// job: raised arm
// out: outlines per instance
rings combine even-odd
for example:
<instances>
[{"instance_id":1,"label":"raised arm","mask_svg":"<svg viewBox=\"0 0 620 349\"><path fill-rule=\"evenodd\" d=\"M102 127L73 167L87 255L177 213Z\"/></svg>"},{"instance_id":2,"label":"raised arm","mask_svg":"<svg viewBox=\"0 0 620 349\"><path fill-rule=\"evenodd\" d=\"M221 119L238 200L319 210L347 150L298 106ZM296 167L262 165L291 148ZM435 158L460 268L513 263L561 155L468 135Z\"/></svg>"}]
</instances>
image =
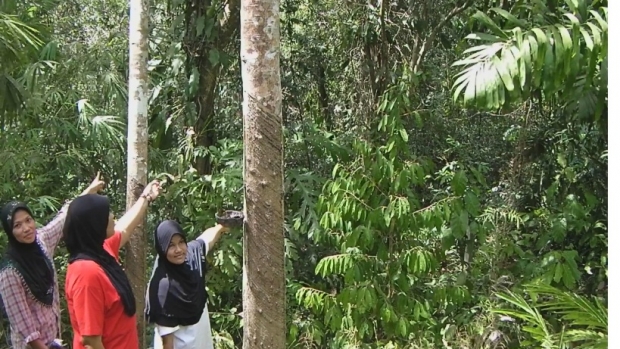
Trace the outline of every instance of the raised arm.
<instances>
[{"instance_id":1,"label":"raised arm","mask_svg":"<svg viewBox=\"0 0 620 349\"><path fill-rule=\"evenodd\" d=\"M62 231L66 216L66 213L70 202L67 202L60 210L53 220L49 222L46 226L38 230L38 237L43 241L44 245L48 247L49 253L53 255L54 251L58 244L62 236ZM79 196L90 194L95 194L104 188L105 182L100 179L100 173L98 172L96 177L90 184Z\"/></svg>"},{"instance_id":2,"label":"raised arm","mask_svg":"<svg viewBox=\"0 0 620 349\"><path fill-rule=\"evenodd\" d=\"M229 231L229 228L218 223L216 226L209 228L202 233L198 238L206 243L209 251L212 249L219 240L222 234Z\"/></svg>"},{"instance_id":3,"label":"raised arm","mask_svg":"<svg viewBox=\"0 0 620 349\"><path fill-rule=\"evenodd\" d=\"M68 201L59 211L55 217L45 226L39 229L38 229L37 233L39 238L48 249L49 254L53 256L54 251L58 244L62 236L62 232L67 210L69 205Z\"/></svg>"},{"instance_id":4,"label":"raised arm","mask_svg":"<svg viewBox=\"0 0 620 349\"><path fill-rule=\"evenodd\" d=\"M158 181L153 181L147 185L139 199L135 203L115 224L115 230L121 232L121 238L120 247L123 247L129 240L135 229L143 220L150 202L154 200L159 194L160 185Z\"/></svg>"}]
</instances>

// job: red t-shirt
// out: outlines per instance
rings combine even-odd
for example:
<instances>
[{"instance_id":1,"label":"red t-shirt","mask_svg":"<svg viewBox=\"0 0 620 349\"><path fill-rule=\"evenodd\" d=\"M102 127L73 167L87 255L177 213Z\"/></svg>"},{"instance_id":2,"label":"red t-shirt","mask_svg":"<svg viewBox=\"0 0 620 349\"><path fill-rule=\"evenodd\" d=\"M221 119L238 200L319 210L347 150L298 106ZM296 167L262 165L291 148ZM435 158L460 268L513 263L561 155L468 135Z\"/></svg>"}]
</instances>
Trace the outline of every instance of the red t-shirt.
<instances>
[{"instance_id":1,"label":"red t-shirt","mask_svg":"<svg viewBox=\"0 0 620 349\"><path fill-rule=\"evenodd\" d=\"M67 270L65 288L71 324L74 331L73 349L85 349L82 343L82 335L93 336L101 335L103 344L106 349L139 349L136 316L129 317L125 314L122 302L118 293L102 268L93 261L85 260L79 260L69 265ZM104 242L104 249L118 261L121 237L121 233L117 232Z\"/></svg>"}]
</instances>

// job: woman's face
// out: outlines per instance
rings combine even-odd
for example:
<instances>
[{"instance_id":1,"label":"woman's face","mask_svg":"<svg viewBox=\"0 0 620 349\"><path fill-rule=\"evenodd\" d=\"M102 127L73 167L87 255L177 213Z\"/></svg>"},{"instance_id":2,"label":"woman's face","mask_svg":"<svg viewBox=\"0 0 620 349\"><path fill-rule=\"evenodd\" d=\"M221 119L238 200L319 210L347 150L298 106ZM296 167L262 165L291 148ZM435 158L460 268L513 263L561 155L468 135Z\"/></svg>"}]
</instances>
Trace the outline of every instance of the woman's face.
<instances>
[{"instance_id":1,"label":"woman's face","mask_svg":"<svg viewBox=\"0 0 620 349\"><path fill-rule=\"evenodd\" d=\"M13 225L13 229L12 233L16 240L21 243L27 244L34 243L36 236L36 224L34 220L27 211L23 210L19 210L14 213L12 221Z\"/></svg>"},{"instance_id":2,"label":"woman's face","mask_svg":"<svg viewBox=\"0 0 620 349\"><path fill-rule=\"evenodd\" d=\"M179 234L175 234L172 238L168 247L167 251L166 256L169 262L179 265L184 263L186 258L187 250L187 245L185 239Z\"/></svg>"},{"instance_id":3,"label":"woman's face","mask_svg":"<svg viewBox=\"0 0 620 349\"><path fill-rule=\"evenodd\" d=\"M113 236L115 232L114 225L115 225L114 218L114 214L110 212L109 215L107 227L106 232L106 238L109 238Z\"/></svg>"}]
</instances>

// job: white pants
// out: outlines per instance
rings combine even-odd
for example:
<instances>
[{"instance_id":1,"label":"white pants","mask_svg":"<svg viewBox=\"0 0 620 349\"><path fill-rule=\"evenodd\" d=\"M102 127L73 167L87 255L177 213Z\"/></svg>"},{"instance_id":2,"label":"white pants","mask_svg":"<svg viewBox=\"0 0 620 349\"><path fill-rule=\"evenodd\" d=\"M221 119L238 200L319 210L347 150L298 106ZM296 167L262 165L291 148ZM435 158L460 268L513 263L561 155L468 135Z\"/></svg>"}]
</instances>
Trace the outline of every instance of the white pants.
<instances>
[{"instance_id":1,"label":"white pants","mask_svg":"<svg viewBox=\"0 0 620 349\"><path fill-rule=\"evenodd\" d=\"M163 349L163 344L161 338L162 335L167 335L173 333L174 337L174 349L214 349L207 304L205 306L203 313L198 323L190 326L167 327L156 325L155 327L154 340L154 349Z\"/></svg>"}]
</instances>

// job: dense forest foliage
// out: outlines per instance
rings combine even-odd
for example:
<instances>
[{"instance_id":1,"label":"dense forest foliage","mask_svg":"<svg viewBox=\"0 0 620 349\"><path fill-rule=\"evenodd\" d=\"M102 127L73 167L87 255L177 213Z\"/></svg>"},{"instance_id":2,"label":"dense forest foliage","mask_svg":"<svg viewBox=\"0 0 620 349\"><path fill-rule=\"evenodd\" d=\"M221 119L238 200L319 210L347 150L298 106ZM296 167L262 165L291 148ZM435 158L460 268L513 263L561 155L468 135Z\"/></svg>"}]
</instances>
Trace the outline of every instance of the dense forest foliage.
<instances>
[{"instance_id":1,"label":"dense forest foliage","mask_svg":"<svg viewBox=\"0 0 620 349\"><path fill-rule=\"evenodd\" d=\"M288 348L607 348L608 220L607 192L608 164L607 117L608 12L605 0L502 0L344 1L281 0L281 67L284 123ZM125 208L128 47L128 2L116 0L7 0L0 2L0 200L18 198L29 203L43 225L63 203L77 195L100 169L118 216ZM163 180L164 192L150 209L147 233L150 241L155 224L164 219L178 219L193 237L213 224L216 210L243 207L243 152L238 0L151 0L149 44L149 178ZM217 348L237 348L242 341L241 231L226 236L210 256L209 309ZM63 248L55 257L63 289L66 258ZM65 343L71 343L71 330L65 310L62 329ZM8 327L5 321L0 334L0 348L5 348ZM1 234L0 251L7 245L6 235Z\"/></svg>"}]
</instances>

